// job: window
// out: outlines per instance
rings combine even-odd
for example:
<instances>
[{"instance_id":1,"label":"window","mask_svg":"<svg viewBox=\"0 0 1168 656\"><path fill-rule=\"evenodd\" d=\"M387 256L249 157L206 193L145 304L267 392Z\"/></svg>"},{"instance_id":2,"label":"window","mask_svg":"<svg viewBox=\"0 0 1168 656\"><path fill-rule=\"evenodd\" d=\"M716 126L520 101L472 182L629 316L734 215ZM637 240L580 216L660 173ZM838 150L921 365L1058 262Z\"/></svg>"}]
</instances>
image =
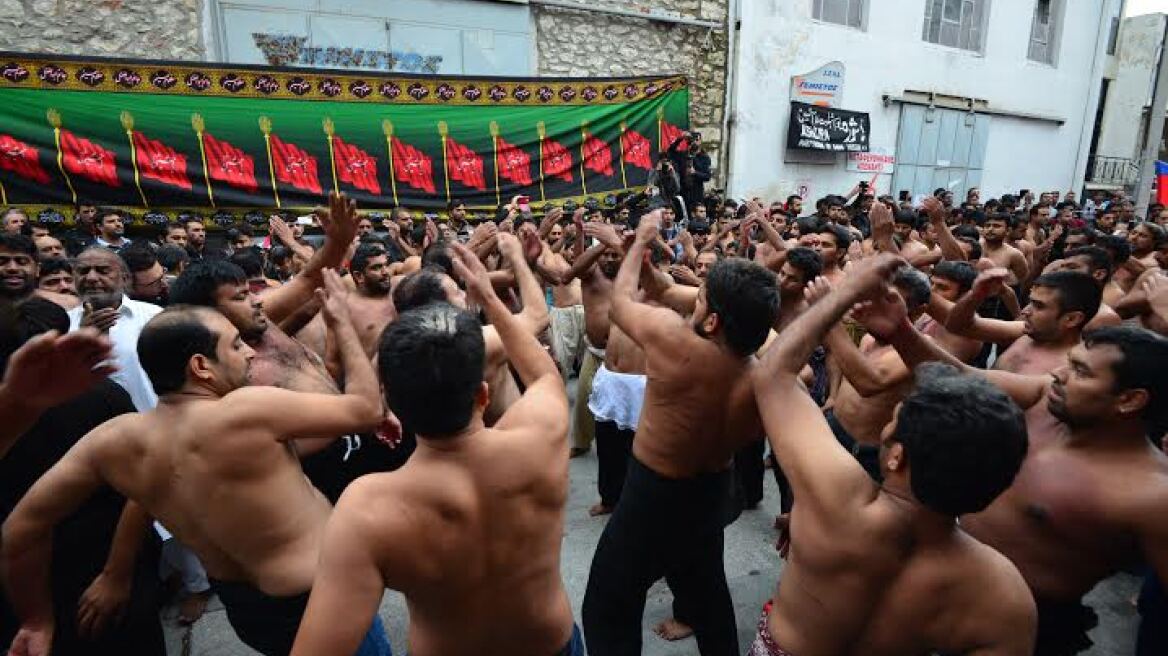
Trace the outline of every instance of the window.
<instances>
[{"instance_id":1,"label":"window","mask_svg":"<svg viewBox=\"0 0 1168 656\"><path fill-rule=\"evenodd\" d=\"M1062 0L1037 0L1033 16L1028 53L1028 59L1055 66L1058 40L1058 26L1060 19Z\"/></svg>"},{"instance_id":2,"label":"window","mask_svg":"<svg viewBox=\"0 0 1168 656\"><path fill-rule=\"evenodd\" d=\"M813 19L848 26L859 29L863 29L863 22L864 0L813 0Z\"/></svg>"},{"instance_id":3,"label":"window","mask_svg":"<svg viewBox=\"0 0 1168 656\"><path fill-rule=\"evenodd\" d=\"M951 47L980 52L982 48L985 22L989 0L926 0L926 6L923 36L925 41Z\"/></svg>"},{"instance_id":4,"label":"window","mask_svg":"<svg viewBox=\"0 0 1168 656\"><path fill-rule=\"evenodd\" d=\"M1117 17L1112 17L1107 48L1107 55L1115 55L1116 51L1117 41L1120 24L1120 19Z\"/></svg>"}]
</instances>

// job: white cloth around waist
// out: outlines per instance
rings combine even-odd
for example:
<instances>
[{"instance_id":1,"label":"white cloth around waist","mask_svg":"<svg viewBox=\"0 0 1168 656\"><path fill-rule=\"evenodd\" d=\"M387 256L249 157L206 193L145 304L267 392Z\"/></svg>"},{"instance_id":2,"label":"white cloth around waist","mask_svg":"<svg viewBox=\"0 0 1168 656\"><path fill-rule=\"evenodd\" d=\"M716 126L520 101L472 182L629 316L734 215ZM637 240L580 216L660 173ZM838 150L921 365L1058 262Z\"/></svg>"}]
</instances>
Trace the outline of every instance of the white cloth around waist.
<instances>
[{"instance_id":1,"label":"white cloth around waist","mask_svg":"<svg viewBox=\"0 0 1168 656\"><path fill-rule=\"evenodd\" d=\"M636 430L643 402L647 377L641 374L627 374L612 372L601 364L593 380L591 394L588 401L588 407L596 421L610 421L616 423L621 430Z\"/></svg>"}]
</instances>

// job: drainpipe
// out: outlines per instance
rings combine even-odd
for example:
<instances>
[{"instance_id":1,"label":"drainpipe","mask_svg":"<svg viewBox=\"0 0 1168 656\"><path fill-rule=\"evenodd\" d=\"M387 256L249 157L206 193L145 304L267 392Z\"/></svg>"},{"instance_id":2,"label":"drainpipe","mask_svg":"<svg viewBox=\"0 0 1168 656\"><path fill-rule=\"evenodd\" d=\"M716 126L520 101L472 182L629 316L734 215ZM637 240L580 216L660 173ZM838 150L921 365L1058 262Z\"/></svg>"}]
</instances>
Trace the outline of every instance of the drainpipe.
<instances>
[{"instance_id":1,"label":"drainpipe","mask_svg":"<svg viewBox=\"0 0 1168 656\"><path fill-rule=\"evenodd\" d=\"M729 0L727 22L728 41L726 63L726 89L723 106L723 117L721 129L722 141L719 157L719 175L729 198L731 186L730 169L732 141L732 132L735 123L737 75L738 35L740 23L739 0Z\"/></svg>"}]
</instances>

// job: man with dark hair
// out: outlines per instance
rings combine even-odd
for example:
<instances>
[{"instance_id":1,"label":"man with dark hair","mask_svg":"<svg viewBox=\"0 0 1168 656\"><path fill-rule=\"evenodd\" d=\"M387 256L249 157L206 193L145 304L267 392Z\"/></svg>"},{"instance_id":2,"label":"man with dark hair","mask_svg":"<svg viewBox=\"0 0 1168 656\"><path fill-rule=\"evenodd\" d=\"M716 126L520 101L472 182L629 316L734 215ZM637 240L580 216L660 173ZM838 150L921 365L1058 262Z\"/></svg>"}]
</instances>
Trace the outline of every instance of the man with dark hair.
<instances>
[{"instance_id":1,"label":"man with dark hair","mask_svg":"<svg viewBox=\"0 0 1168 656\"><path fill-rule=\"evenodd\" d=\"M1077 271L1091 275L1102 289L1102 302L1096 315L1088 324L1085 330L1120 324L1122 320L1115 310L1113 303L1119 302L1124 296L1122 289L1111 279L1114 269L1110 254L1104 249L1094 246L1086 246L1067 250L1064 254L1063 259L1048 266L1047 271Z\"/></svg>"},{"instance_id":2,"label":"man with dark hair","mask_svg":"<svg viewBox=\"0 0 1168 656\"><path fill-rule=\"evenodd\" d=\"M227 318L207 308L173 307L153 319L142 333L137 350L162 402L151 412L123 415L91 431L31 488L3 525L3 553L8 586L24 624L13 644L18 653L34 645L51 645L54 620L45 592L49 584L48 561L54 526L105 484L140 505L143 512L166 525L202 559L238 636L264 655L288 654L304 609L320 554L320 543L331 509L327 501L305 482L296 453L322 448L339 434L369 429L382 419L377 379L354 334L343 298L345 286L335 275L325 276L328 292L318 292L347 368L345 394L306 394L247 384L253 352ZM389 648L379 621L373 621L363 653L385 654Z\"/></svg>"},{"instance_id":3,"label":"man with dark hair","mask_svg":"<svg viewBox=\"0 0 1168 656\"><path fill-rule=\"evenodd\" d=\"M1012 220L1010 215L1005 213L993 214L985 220L982 233L983 249L983 256L993 262L996 267L1005 268L1011 273L1007 284L1017 285L1026 280L1029 273L1029 267L1025 255L1018 249L1006 243L1010 230Z\"/></svg>"},{"instance_id":4,"label":"man with dark hair","mask_svg":"<svg viewBox=\"0 0 1168 656\"><path fill-rule=\"evenodd\" d=\"M119 254L129 270L131 277L131 284L128 293L131 299L154 304L163 307L167 305L169 284L166 278L166 271L159 263L154 249L144 243L138 243L121 250Z\"/></svg>"},{"instance_id":5,"label":"man with dark hair","mask_svg":"<svg viewBox=\"0 0 1168 656\"><path fill-rule=\"evenodd\" d=\"M879 467L883 482L877 485L834 440L828 422L801 385L797 374L823 336L857 302L876 295L902 296L886 286L902 261L887 254L863 262L834 293L822 280L814 284L814 306L784 330L753 371L754 392L772 446L797 496L790 522L793 546L774 599L764 611L750 655L878 653L882 654L971 653L1029 656L1035 629L1034 604L1018 571L999 554L969 538L956 523L957 515L982 510L1011 484L1028 449L1025 428L1020 409L1005 395L983 381L937 366L919 368L916 383L880 431Z\"/></svg>"},{"instance_id":6,"label":"man with dark hair","mask_svg":"<svg viewBox=\"0 0 1168 656\"><path fill-rule=\"evenodd\" d=\"M185 249L188 244L188 236L186 228L183 224L177 223L170 223L165 228L162 241L163 245L170 244Z\"/></svg>"},{"instance_id":7,"label":"man with dark hair","mask_svg":"<svg viewBox=\"0 0 1168 656\"><path fill-rule=\"evenodd\" d=\"M465 239L469 237L471 231L467 216L466 203L461 200L452 200L448 205L449 225L460 239Z\"/></svg>"},{"instance_id":8,"label":"man with dark hair","mask_svg":"<svg viewBox=\"0 0 1168 656\"><path fill-rule=\"evenodd\" d=\"M39 261L38 290L50 292L56 295L70 295L76 298L77 294L74 284L73 269L71 262L64 258L48 258Z\"/></svg>"},{"instance_id":9,"label":"man with dark hair","mask_svg":"<svg viewBox=\"0 0 1168 656\"><path fill-rule=\"evenodd\" d=\"M1094 221L1094 229L1099 232L1105 234L1110 235L1115 232L1117 221L1117 214L1113 208L1109 207L1099 211L1096 215Z\"/></svg>"},{"instance_id":10,"label":"man with dark hair","mask_svg":"<svg viewBox=\"0 0 1168 656\"><path fill-rule=\"evenodd\" d=\"M798 218L802 211L803 199L800 195L794 195L794 194L787 197L785 207L789 217L793 220Z\"/></svg>"},{"instance_id":11,"label":"man with dark hair","mask_svg":"<svg viewBox=\"0 0 1168 656\"><path fill-rule=\"evenodd\" d=\"M23 235L0 232L0 299L10 302L16 302L24 299L31 295L37 284L38 272L37 255L35 245L29 237Z\"/></svg>"},{"instance_id":12,"label":"man with dark hair","mask_svg":"<svg viewBox=\"0 0 1168 656\"><path fill-rule=\"evenodd\" d=\"M721 261L711 271L697 297L695 309L688 321L669 309L636 301L645 252L658 235L659 211L643 216L615 281L610 310L614 324L645 351L649 373L644 405L621 498L603 533L593 559L583 609L585 632L591 651L598 654L640 654L641 624L647 589L664 575L704 655L739 653L734 615L723 566L723 528L737 513L729 509L734 479L730 464L733 454L762 432L748 376L754 352L762 346L779 313L779 294L774 274L738 257Z\"/></svg>"},{"instance_id":13,"label":"man with dark hair","mask_svg":"<svg viewBox=\"0 0 1168 656\"><path fill-rule=\"evenodd\" d=\"M73 227L60 235L61 239L65 246L69 257L75 257L87 248L95 244L97 206L87 201L78 201L75 214Z\"/></svg>"},{"instance_id":14,"label":"man with dark hair","mask_svg":"<svg viewBox=\"0 0 1168 656\"><path fill-rule=\"evenodd\" d=\"M242 224L227 231L227 240L232 254L245 251L252 248L253 242L254 232L250 225L246 224Z\"/></svg>"},{"instance_id":15,"label":"man with dark hair","mask_svg":"<svg viewBox=\"0 0 1168 656\"><path fill-rule=\"evenodd\" d=\"M206 229L201 218L190 217L184 222L187 238L187 250L192 262L200 261L208 259L220 259L226 256L222 251L210 247L207 243Z\"/></svg>"},{"instance_id":16,"label":"man with dark hair","mask_svg":"<svg viewBox=\"0 0 1168 656\"><path fill-rule=\"evenodd\" d=\"M348 266L357 292L348 296L347 300L356 331L366 353L372 358L376 352L378 340L384 329L394 318L394 306L390 297L392 276L385 248L378 244L361 244L355 250ZM323 318L319 314L295 336L324 359L326 352L325 327Z\"/></svg>"},{"instance_id":17,"label":"man with dark hair","mask_svg":"<svg viewBox=\"0 0 1168 656\"><path fill-rule=\"evenodd\" d=\"M823 260L823 270L821 275L834 284L841 282L845 274L843 268L848 256L848 251L853 240L852 233L847 229L839 225L831 223L824 223L816 229L817 238L813 247Z\"/></svg>"},{"instance_id":18,"label":"man with dark hair","mask_svg":"<svg viewBox=\"0 0 1168 656\"><path fill-rule=\"evenodd\" d=\"M114 208L103 208L97 214L97 235L95 241L96 245L117 252L129 246L131 241L124 237L125 231L125 220L121 211Z\"/></svg>"},{"instance_id":19,"label":"man with dark hair","mask_svg":"<svg viewBox=\"0 0 1168 656\"><path fill-rule=\"evenodd\" d=\"M404 313L386 331L380 342L378 362L385 401L418 435L418 449L408 463L396 472L369 475L350 488L340 500L324 537L317 578L293 656L348 653L357 645L387 586L403 592L410 608L410 653L443 654L473 651L488 654L584 656L583 646L560 575L563 514L568 492L568 399L557 367L527 328L496 296L488 273L473 252L455 244L455 267L473 302L482 308L527 391L489 428L484 421L489 397L483 330L473 316L447 303L431 303Z\"/></svg>"},{"instance_id":20,"label":"man with dark hair","mask_svg":"<svg viewBox=\"0 0 1168 656\"><path fill-rule=\"evenodd\" d=\"M1096 622L1094 611L1082 605L1081 597L1106 577L1137 562L1148 562L1161 581L1168 580L1168 536L1163 519L1168 511L1168 458L1147 439L1162 431L1168 411L1168 339L1139 327L1108 327L1088 333L1068 351L1064 360L1033 376L970 369L1002 388L1026 411L1030 450L1014 484L984 511L962 517L962 527L979 540L1003 553L1020 569L1038 603L1039 627L1036 654L1072 655L1092 644L1086 633ZM933 360L956 364L951 357L911 328L897 304L880 302L863 309L860 318L870 330L887 338L911 365Z\"/></svg>"},{"instance_id":21,"label":"man with dark hair","mask_svg":"<svg viewBox=\"0 0 1168 656\"><path fill-rule=\"evenodd\" d=\"M974 362L982 350L983 342L954 334L944 326L953 305L959 298L970 290L978 274L973 265L965 261L943 260L933 267L930 278L931 292L926 314L920 317L914 324L917 329L935 340L956 357L964 362ZM1003 295L1013 293L1008 287L1002 286Z\"/></svg>"},{"instance_id":22,"label":"man with dark hair","mask_svg":"<svg viewBox=\"0 0 1168 656\"><path fill-rule=\"evenodd\" d=\"M1080 340L1085 326L1094 318L1100 307L1102 292L1092 275L1075 271L1062 271L1041 275L1033 283L1028 304L1022 310L1018 320L1006 321L978 316L975 311L986 299L1000 294L1009 274L1005 269L994 268L980 274L969 292L954 304L946 321L946 328L953 333L972 339L1008 346L997 358L993 368L1015 373L1036 374L1050 371L1063 362L1067 354Z\"/></svg>"},{"instance_id":23,"label":"man with dark hair","mask_svg":"<svg viewBox=\"0 0 1168 656\"><path fill-rule=\"evenodd\" d=\"M54 618L53 654L78 656L84 654L131 654L137 656L165 656L166 651L159 616L158 572L159 540L151 533L148 537L145 518L117 492L106 487L63 521L54 533L55 544L41 544L52 572L46 603ZM103 366L95 375L84 370L101 361L80 351L73 354L80 361L71 367L41 350L41 344L58 340L45 332L66 333L70 322L64 310L49 301L35 298L20 304L0 343L0 372L5 372L4 387L14 385L26 406L38 409L33 421L21 422L19 409L6 407L0 412L6 425L14 421L25 424L11 440L3 440L0 453L0 520L6 519L36 481L67 454L85 434L117 416L136 412L126 391L105 376L111 368ZM24 603L15 594L0 601L0 644L7 651L22 622L15 612ZM76 392L66 399L45 390L62 381L26 379L27 374L39 367L51 377L77 377L64 385L75 385ZM15 374L10 381L5 369L16 349L30 340L38 354L37 362L14 362ZM96 330L59 339L59 343L94 340ZM94 353L108 355L108 341Z\"/></svg>"},{"instance_id":24,"label":"man with dark hair","mask_svg":"<svg viewBox=\"0 0 1168 656\"><path fill-rule=\"evenodd\" d=\"M167 286L171 285L178 276L181 275L190 261L189 255L185 249L176 245L167 244L158 248L156 255L159 264L165 269L167 277Z\"/></svg>"}]
</instances>

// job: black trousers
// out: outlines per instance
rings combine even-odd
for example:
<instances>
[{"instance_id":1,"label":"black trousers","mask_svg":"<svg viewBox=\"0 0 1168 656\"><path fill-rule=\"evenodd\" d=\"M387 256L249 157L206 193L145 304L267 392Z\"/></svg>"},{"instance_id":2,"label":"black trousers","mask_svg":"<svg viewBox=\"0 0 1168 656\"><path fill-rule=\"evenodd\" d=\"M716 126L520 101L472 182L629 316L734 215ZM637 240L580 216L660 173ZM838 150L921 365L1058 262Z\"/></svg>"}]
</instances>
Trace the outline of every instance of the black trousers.
<instances>
[{"instance_id":1,"label":"black trousers","mask_svg":"<svg viewBox=\"0 0 1168 656\"><path fill-rule=\"evenodd\" d=\"M616 422L608 421L596 421L595 426L595 437L598 461L598 491L603 505L611 508L615 508L621 496L632 448L635 430L621 430Z\"/></svg>"},{"instance_id":2,"label":"black trousers","mask_svg":"<svg viewBox=\"0 0 1168 656\"><path fill-rule=\"evenodd\" d=\"M765 441L761 438L746 445L734 455L734 469L743 505L747 509L754 509L760 504L763 498L763 492Z\"/></svg>"},{"instance_id":3,"label":"black trousers","mask_svg":"<svg viewBox=\"0 0 1168 656\"><path fill-rule=\"evenodd\" d=\"M665 578L676 599L675 607L683 620L693 627L702 656L739 656L734 611L725 575L723 559L723 528L738 515L734 491L734 476L731 470L684 479L666 479L633 458L629 459L624 491L603 532L593 558L583 606L583 625L589 653L593 656L640 656L642 645L642 623L647 591L658 579Z\"/></svg>"},{"instance_id":4,"label":"black trousers","mask_svg":"<svg viewBox=\"0 0 1168 656\"><path fill-rule=\"evenodd\" d=\"M299 626L308 602L309 592L287 597L272 597L245 583L217 581L212 579L210 583L224 605L229 622L242 642L265 656L283 656L291 651Z\"/></svg>"}]
</instances>

